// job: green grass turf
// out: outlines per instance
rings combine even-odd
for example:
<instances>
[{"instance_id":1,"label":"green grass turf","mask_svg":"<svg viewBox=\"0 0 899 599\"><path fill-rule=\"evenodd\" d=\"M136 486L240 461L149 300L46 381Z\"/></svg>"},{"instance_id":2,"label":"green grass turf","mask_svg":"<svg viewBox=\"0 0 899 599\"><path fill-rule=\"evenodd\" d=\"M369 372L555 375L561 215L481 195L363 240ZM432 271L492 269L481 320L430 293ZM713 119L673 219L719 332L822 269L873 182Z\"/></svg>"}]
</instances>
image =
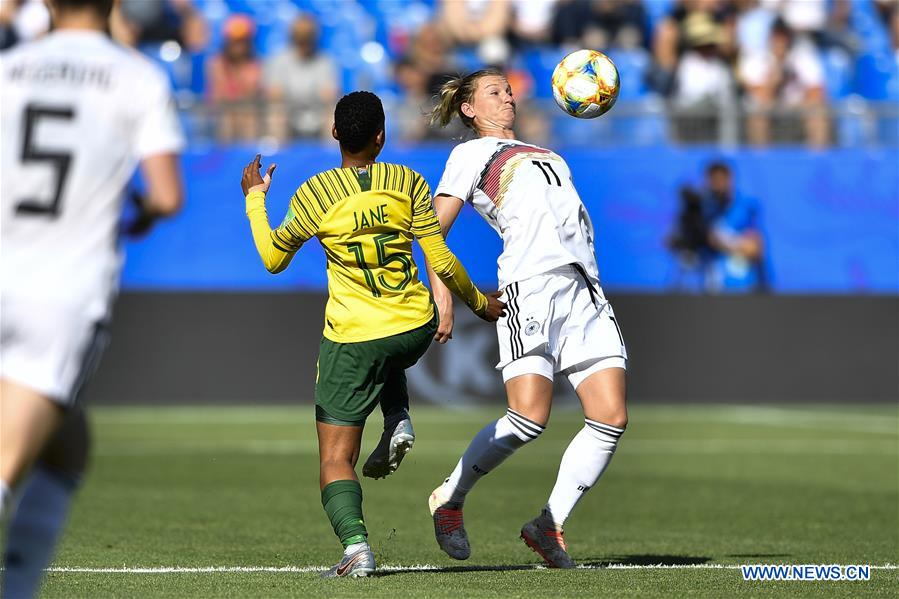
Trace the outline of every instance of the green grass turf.
<instances>
[{"instance_id":1,"label":"green grass turf","mask_svg":"<svg viewBox=\"0 0 899 599\"><path fill-rule=\"evenodd\" d=\"M600 484L585 497L565 527L572 556L582 564L666 565L767 563L892 564L899 562L899 438L896 407L635 406L618 454ZM321 507L317 479L317 451L311 406L294 408L236 407L184 408L93 408L95 442L94 465L75 507L55 565L65 567L330 566L341 551ZM559 571L534 568L540 560L518 540L518 528L540 510L554 481L562 451L583 423L578 412L557 410L546 433L484 479L469 497L465 514L474 554L465 564L448 559L436 546L425 500L450 471L472 436L503 409L452 410L418 407L413 414L418 440L398 473L382 481L363 480L366 521L379 565L471 566L467 571L393 572L373 579L321 581L314 572L199 573L50 573L44 591L46 597L199 597L362 596L367 597L758 596L898 596L898 570L874 570L869 582L743 582L737 569L586 569ZM366 433L363 460L381 432L377 414Z\"/></svg>"}]
</instances>

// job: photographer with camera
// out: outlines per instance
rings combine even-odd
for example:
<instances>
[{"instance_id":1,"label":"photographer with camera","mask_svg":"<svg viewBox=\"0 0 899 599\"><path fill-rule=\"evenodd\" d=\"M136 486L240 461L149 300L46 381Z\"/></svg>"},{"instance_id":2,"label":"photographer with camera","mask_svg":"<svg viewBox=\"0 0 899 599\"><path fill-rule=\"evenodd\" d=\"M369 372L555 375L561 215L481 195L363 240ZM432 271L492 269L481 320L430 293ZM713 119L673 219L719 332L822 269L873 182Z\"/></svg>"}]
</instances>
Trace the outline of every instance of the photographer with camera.
<instances>
[{"instance_id":1,"label":"photographer with camera","mask_svg":"<svg viewBox=\"0 0 899 599\"><path fill-rule=\"evenodd\" d=\"M676 287L687 292L693 290L714 293L758 292L767 290L767 271L765 267L765 245L758 202L734 191L732 168L724 162L714 161L706 165L706 183L700 190L686 185L680 189L680 207L674 233L668 238L668 246L675 254L679 264Z\"/></svg>"}]
</instances>

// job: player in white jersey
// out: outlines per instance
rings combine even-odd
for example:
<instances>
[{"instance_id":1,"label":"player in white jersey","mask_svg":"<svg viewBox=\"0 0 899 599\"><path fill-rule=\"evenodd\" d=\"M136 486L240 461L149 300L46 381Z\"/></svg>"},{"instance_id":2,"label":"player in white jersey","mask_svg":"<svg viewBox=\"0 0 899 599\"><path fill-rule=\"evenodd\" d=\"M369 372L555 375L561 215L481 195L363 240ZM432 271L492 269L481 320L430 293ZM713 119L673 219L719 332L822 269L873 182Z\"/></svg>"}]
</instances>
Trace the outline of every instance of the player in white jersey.
<instances>
[{"instance_id":1,"label":"player in white jersey","mask_svg":"<svg viewBox=\"0 0 899 599\"><path fill-rule=\"evenodd\" d=\"M117 283L121 260L117 247L124 189L139 162L147 189L141 218L134 223L137 230L156 217L172 214L180 208L182 193L177 154L184 144L166 76L138 53L115 44L105 33L114 0L49 0L55 29L43 38L5 52L0 59L2 102L0 109L0 228L0 352L0 513L9 512L13 489L19 498L9 523L2 593L6 598L35 595L63 523L70 498L86 462L87 440L85 421L77 402L80 389L96 364Z\"/></svg>"},{"instance_id":2,"label":"player in white jersey","mask_svg":"<svg viewBox=\"0 0 899 599\"><path fill-rule=\"evenodd\" d=\"M503 239L503 251L498 261L498 279L508 313L496 323L501 356L497 366L502 372L508 398L508 413L479 431L449 477L432 493L429 502L439 546L452 557L465 560L471 553L462 518L463 501L475 483L519 448L542 434L550 415L554 374L562 373L576 390L585 414L585 427L576 435L563 456L555 485L541 514L521 528L521 538L552 567L574 567L562 537L562 525L584 493L596 483L610 461L627 423L625 370L627 354L613 311L600 286L594 250L594 232L591 220L575 188L566 162L552 151L516 140L513 131L516 109L511 89L501 70L483 70L449 81L441 88L440 103L434 110L433 121L446 126L456 115L479 137L454 147L433 200L445 237L464 204L469 202ZM451 337L453 322L452 297L436 277L429 276L441 320L436 339L443 344Z\"/></svg>"}]
</instances>

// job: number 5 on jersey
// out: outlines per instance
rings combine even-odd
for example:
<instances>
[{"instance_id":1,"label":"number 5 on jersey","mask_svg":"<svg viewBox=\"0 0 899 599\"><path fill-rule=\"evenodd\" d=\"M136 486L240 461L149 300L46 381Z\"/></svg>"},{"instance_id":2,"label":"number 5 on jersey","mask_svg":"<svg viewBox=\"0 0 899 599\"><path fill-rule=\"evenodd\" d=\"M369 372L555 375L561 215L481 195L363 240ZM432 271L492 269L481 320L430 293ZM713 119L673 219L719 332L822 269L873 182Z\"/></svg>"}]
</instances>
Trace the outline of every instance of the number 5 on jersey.
<instances>
[{"instance_id":1,"label":"number 5 on jersey","mask_svg":"<svg viewBox=\"0 0 899 599\"><path fill-rule=\"evenodd\" d=\"M370 288L374 297L382 297L381 288L394 291L401 291L412 281L412 262L410 257L403 253L388 253L386 246L389 242L399 239L400 233L389 233L372 236L378 259L377 267L383 269L393 262L399 262L401 272L403 277L399 284L395 285L389 283L381 273L376 277L370 266L366 262L362 242L350 242L346 244L348 249L354 256L359 267L363 272L367 286Z\"/></svg>"},{"instance_id":2,"label":"number 5 on jersey","mask_svg":"<svg viewBox=\"0 0 899 599\"><path fill-rule=\"evenodd\" d=\"M20 159L22 163L35 162L45 162L55 167L56 173L56 183L53 198L48 202L30 198L21 200L16 206L16 214L39 215L54 218L58 216L61 199L72 158L72 154L68 152L52 151L38 148L34 142L34 133L38 123L42 119L56 119L68 121L74 119L74 110L70 107L52 107L29 104L25 106L24 121L24 133Z\"/></svg>"}]
</instances>

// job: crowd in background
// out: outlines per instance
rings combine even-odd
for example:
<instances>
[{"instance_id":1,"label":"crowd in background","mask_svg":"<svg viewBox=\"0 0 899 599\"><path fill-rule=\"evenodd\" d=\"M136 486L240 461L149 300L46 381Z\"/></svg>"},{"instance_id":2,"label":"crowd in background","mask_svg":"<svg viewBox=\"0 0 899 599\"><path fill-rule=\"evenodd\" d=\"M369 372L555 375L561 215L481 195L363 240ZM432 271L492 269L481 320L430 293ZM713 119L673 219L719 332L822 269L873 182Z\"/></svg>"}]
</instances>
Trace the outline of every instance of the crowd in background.
<instances>
[{"instance_id":1,"label":"crowd in background","mask_svg":"<svg viewBox=\"0 0 899 599\"><path fill-rule=\"evenodd\" d=\"M742 114L731 139L753 144L802 141L818 147L835 141L829 105L854 93L873 100L899 100L899 0L120 0L111 34L121 42L138 47L162 63L187 64L190 70L169 65L177 87L215 112L216 137L221 140L316 138L330 134L330 110L338 96L350 87L368 87L386 97L391 106L392 131L406 142L459 134L456 130L441 133L428 126L425 115L440 84L448 75L486 65L504 66L519 100L521 137L540 142L552 134L544 102L550 97L548 77L556 61L568 51L584 47L610 53L622 72L622 104L663 100L669 111L673 141L720 141L727 114ZM0 45L6 47L44 32L50 24L42 0L11 0L0 3ZM339 33L356 26L356 37ZM322 31L330 33L328 43L322 44Z\"/></svg>"}]
</instances>

